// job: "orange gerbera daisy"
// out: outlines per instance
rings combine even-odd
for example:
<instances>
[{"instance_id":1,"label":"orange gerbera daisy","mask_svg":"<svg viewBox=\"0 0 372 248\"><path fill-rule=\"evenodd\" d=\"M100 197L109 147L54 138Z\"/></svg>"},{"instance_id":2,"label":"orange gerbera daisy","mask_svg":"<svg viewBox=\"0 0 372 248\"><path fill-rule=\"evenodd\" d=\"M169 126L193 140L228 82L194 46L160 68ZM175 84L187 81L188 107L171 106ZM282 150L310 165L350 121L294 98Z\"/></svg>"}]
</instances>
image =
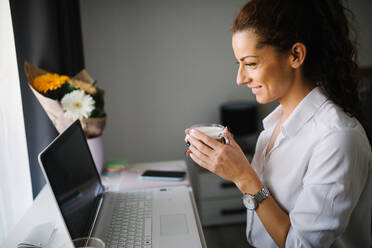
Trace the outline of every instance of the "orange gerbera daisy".
<instances>
[{"instance_id":1,"label":"orange gerbera daisy","mask_svg":"<svg viewBox=\"0 0 372 248\"><path fill-rule=\"evenodd\" d=\"M55 73L47 73L37 77L33 79L32 85L36 90L42 93L46 93L48 91L59 89L66 81L70 79L70 77L64 75L60 75Z\"/></svg>"}]
</instances>

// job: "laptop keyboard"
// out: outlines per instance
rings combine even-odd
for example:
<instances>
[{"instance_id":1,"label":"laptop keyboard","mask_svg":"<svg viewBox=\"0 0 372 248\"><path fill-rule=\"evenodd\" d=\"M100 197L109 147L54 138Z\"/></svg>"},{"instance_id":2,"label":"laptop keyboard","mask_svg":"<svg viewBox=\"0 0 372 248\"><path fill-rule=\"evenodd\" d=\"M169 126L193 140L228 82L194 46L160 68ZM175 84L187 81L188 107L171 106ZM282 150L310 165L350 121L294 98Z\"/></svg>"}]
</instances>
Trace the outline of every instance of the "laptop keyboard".
<instances>
[{"instance_id":1,"label":"laptop keyboard","mask_svg":"<svg viewBox=\"0 0 372 248\"><path fill-rule=\"evenodd\" d=\"M153 192L149 191L137 191L135 192L126 192L119 195L115 201L114 212L111 223L104 236L104 240L107 248L117 248L121 247L136 248L148 248L152 247L151 226L152 228L152 204Z\"/></svg>"}]
</instances>

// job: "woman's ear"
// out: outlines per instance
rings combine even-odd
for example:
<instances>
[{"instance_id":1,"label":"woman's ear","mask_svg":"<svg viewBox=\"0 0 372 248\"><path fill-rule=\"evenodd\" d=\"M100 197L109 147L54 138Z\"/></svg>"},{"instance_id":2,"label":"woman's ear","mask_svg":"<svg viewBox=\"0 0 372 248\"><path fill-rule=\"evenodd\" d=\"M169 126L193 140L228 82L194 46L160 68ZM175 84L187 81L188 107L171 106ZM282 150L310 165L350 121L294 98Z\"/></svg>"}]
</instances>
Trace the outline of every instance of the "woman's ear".
<instances>
[{"instance_id":1,"label":"woman's ear","mask_svg":"<svg viewBox=\"0 0 372 248\"><path fill-rule=\"evenodd\" d=\"M291 47L290 56L290 64L292 68L297 69L304 63L306 56L307 52L306 47L303 43L299 42L297 42Z\"/></svg>"}]
</instances>

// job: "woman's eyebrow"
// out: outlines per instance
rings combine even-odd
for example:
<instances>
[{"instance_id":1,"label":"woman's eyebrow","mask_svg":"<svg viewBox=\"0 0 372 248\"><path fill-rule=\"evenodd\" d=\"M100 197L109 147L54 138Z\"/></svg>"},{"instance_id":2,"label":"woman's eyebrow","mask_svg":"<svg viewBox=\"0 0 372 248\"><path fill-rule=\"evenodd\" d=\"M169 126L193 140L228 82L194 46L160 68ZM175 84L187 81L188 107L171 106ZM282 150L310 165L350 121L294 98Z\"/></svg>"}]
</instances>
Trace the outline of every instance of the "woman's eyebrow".
<instances>
[{"instance_id":1,"label":"woman's eyebrow","mask_svg":"<svg viewBox=\"0 0 372 248\"><path fill-rule=\"evenodd\" d=\"M247 58L250 57L259 57L257 56L252 55L248 55L246 56L245 56L241 58L240 57L240 61L242 61Z\"/></svg>"}]
</instances>

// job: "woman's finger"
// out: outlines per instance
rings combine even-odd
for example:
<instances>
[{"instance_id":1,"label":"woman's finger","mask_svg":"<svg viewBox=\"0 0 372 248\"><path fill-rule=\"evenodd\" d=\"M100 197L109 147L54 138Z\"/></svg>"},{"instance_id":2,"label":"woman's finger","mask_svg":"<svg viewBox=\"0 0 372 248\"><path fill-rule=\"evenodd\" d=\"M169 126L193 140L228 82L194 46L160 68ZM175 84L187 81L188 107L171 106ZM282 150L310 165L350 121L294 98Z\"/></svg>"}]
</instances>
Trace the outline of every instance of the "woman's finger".
<instances>
[{"instance_id":1,"label":"woman's finger","mask_svg":"<svg viewBox=\"0 0 372 248\"><path fill-rule=\"evenodd\" d=\"M202 132L196 129L191 129L189 133L191 138L192 137L193 137L200 140L205 144L212 148L213 149L217 149L223 144L205 134Z\"/></svg>"},{"instance_id":2,"label":"woman's finger","mask_svg":"<svg viewBox=\"0 0 372 248\"><path fill-rule=\"evenodd\" d=\"M187 151L185 153L186 156L189 156L191 152L188 148Z\"/></svg>"},{"instance_id":3,"label":"woman's finger","mask_svg":"<svg viewBox=\"0 0 372 248\"><path fill-rule=\"evenodd\" d=\"M199 140L190 135L188 138L188 141L191 145L192 146L196 147L198 150L199 151L203 153L203 154L207 156L211 156L213 152L213 149Z\"/></svg>"},{"instance_id":4,"label":"woman's finger","mask_svg":"<svg viewBox=\"0 0 372 248\"><path fill-rule=\"evenodd\" d=\"M206 162L207 161L209 160L209 157L196 148L194 145L191 145L189 148L189 149L193 155L194 154L196 156L200 159Z\"/></svg>"},{"instance_id":5,"label":"woman's finger","mask_svg":"<svg viewBox=\"0 0 372 248\"><path fill-rule=\"evenodd\" d=\"M185 139L186 146L190 146L190 144L188 140L189 136L190 129L185 129L185 133L186 135L184 141Z\"/></svg>"},{"instance_id":6,"label":"woman's finger","mask_svg":"<svg viewBox=\"0 0 372 248\"><path fill-rule=\"evenodd\" d=\"M196 156L192 153L190 153L190 156L193 161L202 167L206 169L208 169L208 164L202 160L198 157Z\"/></svg>"},{"instance_id":7,"label":"woman's finger","mask_svg":"<svg viewBox=\"0 0 372 248\"><path fill-rule=\"evenodd\" d=\"M238 145L234 139L234 135L229 131L227 127L225 127L224 131L228 138L231 145L234 146L238 146Z\"/></svg>"}]
</instances>

